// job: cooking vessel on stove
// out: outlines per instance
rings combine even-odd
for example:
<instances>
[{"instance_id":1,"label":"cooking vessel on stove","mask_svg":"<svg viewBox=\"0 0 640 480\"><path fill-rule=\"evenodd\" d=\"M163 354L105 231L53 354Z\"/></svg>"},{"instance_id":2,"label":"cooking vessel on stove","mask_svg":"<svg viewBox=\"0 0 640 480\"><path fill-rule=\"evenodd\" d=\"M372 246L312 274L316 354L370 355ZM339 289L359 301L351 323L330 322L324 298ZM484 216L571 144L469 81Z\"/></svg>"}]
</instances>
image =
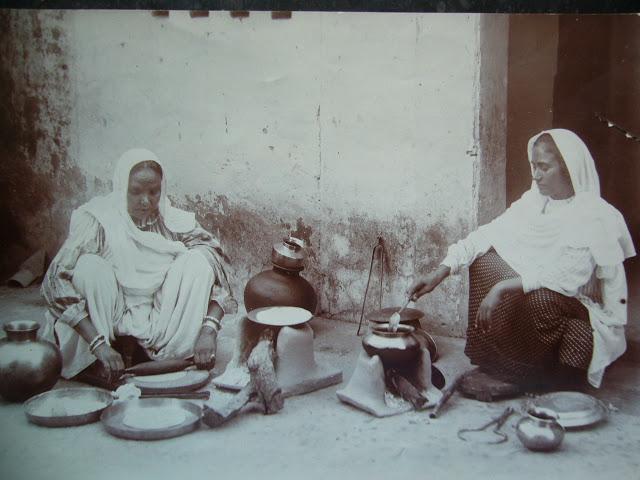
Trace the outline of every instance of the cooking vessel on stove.
<instances>
[{"instance_id":1,"label":"cooking vessel on stove","mask_svg":"<svg viewBox=\"0 0 640 480\"><path fill-rule=\"evenodd\" d=\"M273 245L271 256L272 270L263 271L250 279L245 288L244 293L245 308L248 312L258 308L273 306L285 306L300 307L314 313L317 299L313 286L299 274L304 268L304 261L306 257L304 241L290 236Z\"/></svg>"},{"instance_id":2,"label":"cooking vessel on stove","mask_svg":"<svg viewBox=\"0 0 640 480\"><path fill-rule=\"evenodd\" d=\"M388 328L388 324L379 324L371 328L363 338L362 342L364 350L371 356L378 355L385 367L401 367L409 365L418 360L421 350L421 345L414 333L415 329L411 326L399 324L397 331L392 331Z\"/></svg>"}]
</instances>

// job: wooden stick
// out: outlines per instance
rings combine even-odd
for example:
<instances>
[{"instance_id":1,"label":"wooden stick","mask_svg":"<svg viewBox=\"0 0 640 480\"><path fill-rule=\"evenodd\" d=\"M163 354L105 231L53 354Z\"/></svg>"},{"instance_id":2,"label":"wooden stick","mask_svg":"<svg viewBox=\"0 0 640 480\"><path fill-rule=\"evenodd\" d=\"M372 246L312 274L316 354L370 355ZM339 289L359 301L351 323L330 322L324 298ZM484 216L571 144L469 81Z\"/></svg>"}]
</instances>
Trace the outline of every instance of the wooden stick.
<instances>
[{"instance_id":1,"label":"wooden stick","mask_svg":"<svg viewBox=\"0 0 640 480\"><path fill-rule=\"evenodd\" d=\"M257 344L250 353L247 363L250 374L250 382L226 404L219 405L213 402L206 403L203 414L203 421L210 427L217 427L235 417L244 409L257 409L267 414L275 413L283 408L284 400L276 378L274 362L275 357L274 340L275 333L273 329L268 329L263 331Z\"/></svg>"},{"instance_id":2,"label":"wooden stick","mask_svg":"<svg viewBox=\"0 0 640 480\"><path fill-rule=\"evenodd\" d=\"M445 391L433 410L430 414L430 418L437 418L440 410L445 404L457 389L465 375L465 373L458 375Z\"/></svg>"},{"instance_id":3,"label":"wooden stick","mask_svg":"<svg viewBox=\"0 0 640 480\"><path fill-rule=\"evenodd\" d=\"M391 386L403 399L410 402L416 410L423 409L427 402L427 400L417 388L407 379L394 369L387 369L386 376L387 384Z\"/></svg>"}]
</instances>

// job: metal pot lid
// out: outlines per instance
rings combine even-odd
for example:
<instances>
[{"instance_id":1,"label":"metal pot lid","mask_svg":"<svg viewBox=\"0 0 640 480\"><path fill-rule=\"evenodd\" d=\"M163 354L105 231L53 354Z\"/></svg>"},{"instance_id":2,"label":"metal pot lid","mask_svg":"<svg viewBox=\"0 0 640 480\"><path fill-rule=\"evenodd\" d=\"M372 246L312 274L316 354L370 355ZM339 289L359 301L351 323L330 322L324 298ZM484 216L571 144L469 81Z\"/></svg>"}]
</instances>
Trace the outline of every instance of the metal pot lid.
<instances>
[{"instance_id":1,"label":"metal pot lid","mask_svg":"<svg viewBox=\"0 0 640 480\"><path fill-rule=\"evenodd\" d=\"M302 324L310 320L314 316L311 312L303 308L288 306L270 306L255 309L250 311L247 317L252 321L263 325L274 326L290 326Z\"/></svg>"},{"instance_id":2,"label":"metal pot lid","mask_svg":"<svg viewBox=\"0 0 640 480\"><path fill-rule=\"evenodd\" d=\"M401 308L399 307L391 307L385 308L368 313L366 317L370 322L381 323L388 323L391 316ZM400 322L410 322L415 320L419 320L425 315L422 311L412 308L405 308L400 314Z\"/></svg>"},{"instance_id":3,"label":"metal pot lid","mask_svg":"<svg viewBox=\"0 0 640 480\"><path fill-rule=\"evenodd\" d=\"M566 428L574 428L592 425L602 420L606 417L606 409L600 401L593 397L584 393L572 391L566 391L562 392L555 392L543 395L532 400L533 406L552 410L558 414L558 423Z\"/></svg>"}]
</instances>

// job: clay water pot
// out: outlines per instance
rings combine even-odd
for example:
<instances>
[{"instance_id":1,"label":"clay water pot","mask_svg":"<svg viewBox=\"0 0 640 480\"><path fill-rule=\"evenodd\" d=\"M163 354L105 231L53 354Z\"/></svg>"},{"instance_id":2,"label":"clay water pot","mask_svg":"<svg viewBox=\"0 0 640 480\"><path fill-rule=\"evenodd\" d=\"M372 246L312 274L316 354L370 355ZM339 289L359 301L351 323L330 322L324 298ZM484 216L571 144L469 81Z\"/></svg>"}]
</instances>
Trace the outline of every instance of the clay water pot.
<instances>
[{"instance_id":1,"label":"clay water pot","mask_svg":"<svg viewBox=\"0 0 640 480\"><path fill-rule=\"evenodd\" d=\"M558 448L562 441L565 433L564 429L558 422L558 414L552 410L538 407L532 407L527 410L527 415L520 420L516 426L517 436L526 448L533 451L552 451Z\"/></svg>"},{"instance_id":2,"label":"clay water pot","mask_svg":"<svg viewBox=\"0 0 640 480\"><path fill-rule=\"evenodd\" d=\"M0 340L0 394L4 399L14 402L21 402L35 395L51 389L59 378L62 366L62 356L57 346L50 342L37 338L37 332L40 326L36 321L12 321L3 326L8 337Z\"/></svg>"},{"instance_id":3,"label":"clay water pot","mask_svg":"<svg viewBox=\"0 0 640 480\"><path fill-rule=\"evenodd\" d=\"M380 324L371 328L367 334L363 337L362 342L364 350L371 356L378 355L385 367L400 367L409 366L418 359L421 351L421 345L414 333L414 328L410 326L400 324L395 332L388 329L389 324Z\"/></svg>"},{"instance_id":4,"label":"clay water pot","mask_svg":"<svg viewBox=\"0 0 640 480\"><path fill-rule=\"evenodd\" d=\"M316 293L312 285L298 273L304 269L304 262L306 255L304 249L304 242L294 237L287 237L281 242L273 245L271 257L273 269L262 272L251 278L245 287L244 294L245 307L248 312L254 309L271 306L291 306L300 307L314 313L317 301Z\"/></svg>"}]
</instances>

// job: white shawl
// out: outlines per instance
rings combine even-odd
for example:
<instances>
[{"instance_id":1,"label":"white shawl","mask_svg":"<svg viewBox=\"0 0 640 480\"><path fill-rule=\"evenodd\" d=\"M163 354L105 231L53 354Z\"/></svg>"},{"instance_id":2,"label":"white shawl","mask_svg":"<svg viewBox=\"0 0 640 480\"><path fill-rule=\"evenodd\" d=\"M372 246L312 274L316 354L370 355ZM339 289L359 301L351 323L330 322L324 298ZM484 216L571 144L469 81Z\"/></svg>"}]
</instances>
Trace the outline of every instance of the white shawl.
<instances>
[{"instance_id":1,"label":"white shawl","mask_svg":"<svg viewBox=\"0 0 640 480\"><path fill-rule=\"evenodd\" d=\"M596 387L600 385L605 368L625 351L626 343L623 328L627 321L626 302L627 289L622 261L635 255L633 243L625 222L619 211L600 197L599 179L592 156L583 141L573 132L561 128L541 132L530 139L528 145L528 156L531 163L533 146L538 137L546 133L551 135L567 166L575 193L574 198L564 206L547 213L542 213L545 203L550 199L541 194L534 182L529 190L497 219L481 228L482 234L502 258L522 277L523 285L529 283L539 269L551 265L558 259L563 247L585 247L589 249L596 265L596 275L602 280L603 304L596 303L585 297L577 297L588 309L594 334L594 348L588 374L590 383Z\"/></svg>"},{"instance_id":2,"label":"white shawl","mask_svg":"<svg viewBox=\"0 0 640 480\"><path fill-rule=\"evenodd\" d=\"M184 233L196 228L195 214L172 207L167 195L166 188L166 172L154 153L144 149L128 150L119 160L114 173L112 193L106 196L94 198L76 210L73 215L86 211L98 220L105 232L107 250L105 258L113 267L119 284L123 287L126 294L132 296L150 296L161 287L169 267L177 256L187 250L182 242L170 240L155 232L140 230L131 219L127 207L127 193L130 172L135 165L141 162L151 160L159 164L163 172L159 207L160 215L168 229L175 233Z\"/></svg>"}]
</instances>

